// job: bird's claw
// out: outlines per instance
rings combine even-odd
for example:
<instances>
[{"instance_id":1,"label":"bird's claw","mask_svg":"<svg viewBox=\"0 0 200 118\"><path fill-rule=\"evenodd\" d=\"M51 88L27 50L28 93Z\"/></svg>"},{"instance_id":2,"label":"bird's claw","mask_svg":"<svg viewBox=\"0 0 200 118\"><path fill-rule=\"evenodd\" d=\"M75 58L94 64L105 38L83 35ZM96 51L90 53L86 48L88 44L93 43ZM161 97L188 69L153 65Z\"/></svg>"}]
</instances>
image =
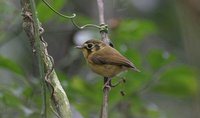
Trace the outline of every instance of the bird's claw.
<instances>
[{"instance_id":1,"label":"bird's claw","mask_svg":"<svg viewBox=\"0 0 200 118\"><path fill-rule=\"evenodd\" d=\"M109 92L110 91L112 86L111 86L108 84L104 84L103 89L104 90L108 88Z\"/></svg>"}]
</instances>

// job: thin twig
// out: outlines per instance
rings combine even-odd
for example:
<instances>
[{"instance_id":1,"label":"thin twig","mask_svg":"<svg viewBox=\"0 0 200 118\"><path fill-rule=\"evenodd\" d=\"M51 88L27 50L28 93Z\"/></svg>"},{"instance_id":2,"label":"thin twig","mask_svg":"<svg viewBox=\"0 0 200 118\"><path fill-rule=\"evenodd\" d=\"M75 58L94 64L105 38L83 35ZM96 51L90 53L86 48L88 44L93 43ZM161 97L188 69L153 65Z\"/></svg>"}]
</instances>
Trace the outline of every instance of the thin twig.
<instances>
[{"instance_id":1,"label":"thin twig","mask_svg":"<svg viewBox=\"0 0 200 118\"><path fill-rule=\"evenodd\" d=\"M109 93L111 86L110 88L111 78L104 77L104 82L103 95L103 99L101 111L100 118L108 118L108 105ZM107 34L108 33L107 29L107 25L105 25L104 14L104 7L103 0L97 0L98 9L99 13L99 18L100 26L105 27L104 30L100 30L101 35L102 39L100 39L106 43L106 44L110 45L110 41Z\"/></svg>"},{"instance_id":2,"label":"thin twig","mask_svg":"<svg viewBox=\"0 0 200 118\"><path fill-rule=\"evenodd\" d=\"M103 99L101 111L100 118L108 118L108 106L109 92L111 88L110 86L110 82L111 82L109 78L105 77L104 78L104 85L105 87L103 89Z\"/></svg>"},{"instance_id":3,"label":"thin twig","mask_svg":"<svg viewBox=\"0 0 200 118\"><path fill-rule=\"evenodd\" d=\"M103 0L97 0L98 7L99 15L99 20L100 24L105 24L104 15L104 5Z\"/></svg>"},{"instance_id":4,"label":"thin twig","mask_svg":"<svg viewBox=\"0 0 200 118\"><path fill-rule=\"evenodd\" d=\"M100 26L106 26L107 28L107 25L105 25L104 14L104 5L103 0L97 0L97 2L99 13L99 18ZM110 45L111 44L110 39L109 39L107 34L108 32L104 30L100 30L101 35L102 39L102 42L103 40L106 44Z\"/></svg>"}]
</instances>

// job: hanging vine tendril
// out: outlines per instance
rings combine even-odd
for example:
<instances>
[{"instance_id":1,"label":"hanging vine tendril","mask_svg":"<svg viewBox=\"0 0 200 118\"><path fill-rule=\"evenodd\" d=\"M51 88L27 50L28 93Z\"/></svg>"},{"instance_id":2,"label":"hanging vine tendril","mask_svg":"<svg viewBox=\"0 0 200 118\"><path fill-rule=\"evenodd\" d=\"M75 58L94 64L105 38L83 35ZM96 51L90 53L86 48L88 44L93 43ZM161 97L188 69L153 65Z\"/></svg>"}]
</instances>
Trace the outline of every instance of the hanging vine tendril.
<instances>
[{"instance_id":1,"label":"hanging vine tendril","mask_svg":"<svg viewBox=\"0 0 200 118\"><path fill-rule=\"evenodd\" d=\"M76 17L76 14L74 13L73 12L72 16L68 16L63 14L59 12L50 5L47 1L43 0L42 0L52 11L61 16L64 18L71 19Z\"/></svg>"},{"instance_id":2,"label":"hanging vine tendril","mask_svg":"<svg viewBox=\"0 0 200 118\"><path fill-rule=\"evenodd\" d=\"M76 14L74 13L70 16L65 15L59 12L50 5L47 1L43 0L42 0L51 10L60 16L67 19L71 19L71 21L73 24L75 26L79 29L83 29L87 27L89 27L98 28L100 31L101 33L103 31L108 32L108 26L105 24L98 25L92 24L86 24L82 26L79 26L74 20L76 16Z\"/></svg>"}]
</instances>

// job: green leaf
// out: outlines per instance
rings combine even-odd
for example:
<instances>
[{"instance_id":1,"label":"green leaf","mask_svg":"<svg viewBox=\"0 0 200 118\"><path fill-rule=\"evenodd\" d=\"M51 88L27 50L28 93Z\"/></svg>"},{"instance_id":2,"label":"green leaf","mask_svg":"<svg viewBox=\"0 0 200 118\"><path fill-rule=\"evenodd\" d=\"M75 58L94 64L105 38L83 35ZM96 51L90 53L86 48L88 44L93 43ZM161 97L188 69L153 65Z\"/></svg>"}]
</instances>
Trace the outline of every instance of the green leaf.
<instances>
[{"instance_id":1,"label":"green leaf","mask_svg":"<svg viewBox=\"0 0 200 118\"><path fill-rule=\"evenodd\" d=\"M133 49L128 49L123 55L127 58L139 69L139 66L141 66L142 62L141 56L139 52Z\"/></svg>"},{"instance_id":2,"label":"green leaf","mask_svg":"<svg viewBox=\"0 0 200 118\"><path fill-rule=\"evenodd\" d=\"M0 98L2 102L3 100L3 103L9 106L16 107L18 107L21 103L20 99L11 93L9 92L4 92L2 97Z\"/></svg>"},{"instance_id":3,"label":"green leaf","mask_svg":"<svg viewBox=\"0 0 200 118\"><path fill-rule=\"evenodd\" d=\"M3 68L7 69L17 74L24 76L25 74L23 70L20 66L21 65L19 65L11 60L6 58L2 56L0 56L0 67Z\"/></svg>"},{"instance_id":4,"label":"green leaf","mask_svg":"<svg viewBox=\"0 0 200 118\"><path fill-rule=\"evenodd\" d=\"M152 50L147 56L148 61L150 65L152 68L153 69L155 70L160 68L171 62L175 60L175 56L169 53L169 52L158 50Z\"/></svg>"},{"instance_id":5,"label":"green leaf","mask_svg":"<svg viewBox=\"0 0 200 118\"><path fill-rule=\"evenodd\" d=\"M30 87L26 87L25 89L24 87L23 95L26 97L30 97L33 92L33 89Z\"/></svg>"},{"instance_id":6,"label":"green leaf","mask_svg":"<svg viewBox=\"0 0 200 118\"><path fill-rule=\"evenodd\" d=\"M51 10L51 9L46 6L46 4L41 1L37 6L38 15L38 19L39 18L41 22L44 22L52 18L53 18L54 15L58 15ZM59 0L55 1L52 2L48 1L47 1L53 8L60 12L61 8L65 5L66 1L67 0ZM63 14L65 14L64 12Z\"/></svg>"},{"instance_id":7,"label":"green leaf","mask_svg":"<svg viewBox=\"0 0 200 118\"><path fill-rule=\"evenodd\" d=\"M77 76L73 77L70 83L71 87L74 87L72 88L78 91L84 91L86 87L86 83Z\"/></svg>"},{"instance_id":8,"label":"green leaf","mask_svg":"<svg viewBox=\"0 0 200 118\"><path fill-rule=\"evenodd\" d=\"M138 118L148 117L147 116L147 110L146 105L142 99L139 95L134 94L134 95L131 96L131 98L130 100L130 96L129 98L131 103L131 111L134 116Z\"/></svg>"},{"instance_id":9,"label":"green leaf","mask_svg":"<svg viewBox=\"0 0 200 118\"><path fill-rule=\"evenodd\" d=\"M156 92L167 94L174 96L181 97L193 96L194 95L198 92L198 88L197 75L192 69L186 66L180 66L178 67L174 67L169 70L168 70L161 75L159 83L155 86L152 90Z\"/></svg>"},{"instance_id":10,"label":"green leaf","mask_svg":"<svg viewBox=\"0 0 200 118\"><path fill-rule=\"evenodd\" d=\"M73 94L68 94L70 98L72 103L76 108L77 110L81 111L82 115L86 117L90 117L88 116L90 112L96 112L98 110L96 106L100 106L101 105L102 97L101 98L102 93L101 89L101 85L98 81L98 83L93 83L87 82L78 76L74 76L69 82L69 84L68 93L72 93ZM87 106L87 109L85 109L85 106Z\"/></svg>"},{"instance_id":11,"label":"green leaf","mask_svg":"<svg viewBox=\"0 0 200 118\"><path fill-rule=\"evenodd\" d=\"M117 30L113 32L114 34L114 35L113 39L118 41L119 43L127 41L136 40L140 40L146 36L147 35L156 31L156 28L154 23L150 21L140 20L123 20L120 25Z\"/></svg>"},{"instance_id":12,"label":"green leaf","mask_svg":"<svg viewBox=\"0 0 200 118\"><path fill-rule=\"evenodd\" d=\"M99 83L93 83L93 86L91 86L91 83L89 83L80 78L81 77L76 76L72 78L69 85L71 86L69 87L78 93L82 95L82 99L89 100L91 102L100 102L100 98L98 97L99 95L97 91L101 92L99 91L99 87L100 89Z\"/></svg>"},{"instance_id":13,"label":"green leaf","mask_svg":"<svg viewBox=\"0 0 200 118\"><path fill-rule=\"evenodd\" d=\"M59 79L59 80L64 81L70 79L66 77L68 76L65 74L65 73L58 70L56 70L56 73Z\"/></svg>"},{"instance_id":14,"label":"green leaf","mask_svg":"<svg viewBox=\"0 0 200 118\"><path fill-rule=\"evenodd\" d=\"M145 70L141 70L141 72L134 72L130 70L127 75L127 82L125 84L125 91L126 89L127 93L131 93L130 94L135 92L139 90L143 87L146 82L148 82L151 76L151 74L148 74L150 73L143 71Z\"/></svg>"}]
</instances>

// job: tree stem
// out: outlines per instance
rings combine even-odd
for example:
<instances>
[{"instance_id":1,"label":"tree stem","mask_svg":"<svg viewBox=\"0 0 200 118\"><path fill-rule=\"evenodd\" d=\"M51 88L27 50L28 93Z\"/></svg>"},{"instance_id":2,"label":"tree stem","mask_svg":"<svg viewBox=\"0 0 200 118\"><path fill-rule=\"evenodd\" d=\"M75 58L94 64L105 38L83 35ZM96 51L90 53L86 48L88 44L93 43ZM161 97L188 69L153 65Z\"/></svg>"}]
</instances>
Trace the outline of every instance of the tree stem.
<instances>
[{"instance_id":1,"label":"tree stem","mask_svg":"<svg viewBox=\"0 0 200 118\"><path fill-rule=\"evenodd\" d=\"M110 88L109 87L110 83L109 85L110 82L107 81L111 81L108 79L110 78L104 77L104 85L105 87L103 89L103 100L101 112L100 118L108 118L108 100ZM105 85L106 84L108 85Z\"/></svg>"},{"instance_id":2,"label":"tree stem","mask_svg":"<svg viewBox=\"0 0 200 118\"><path fill-rule=\"evenodd\" d=\"M103 99L101 111L100 118L108 118L108 106L109 92L111 87L110 86L110 80L111 82L110 78L104 77L104 82L103 95ZM97 0L98 9L99 13L99 19L100 25L105 25L104 14L104 5L103 0ZM109 41L110 43L107 32L103 31L100 31L101 37L102 39L101 40L105 42L105 43L109 45Z\"/></svg>"},{"instance_id":3,"label":"tree stem","mask_svg":"<svg viewBox=\"0 0 200 118\"><path fill-rule=\"evenodd\" d=\"M71 114L70 105L66 94L60 83L60 82L54 69L53 68L53 60L49 54L48 55L47 47L47 43L46 43L41 35L43 30L37 16L35 5L35 1L33 0L21 0L22 9L23 23L23 28L25 31L31 43L32 49L33 47L33 52L37 54L39 68L40 76L46 83L47 85L51 86L52 90L51 100L54 105L54 107L56 110L56 115L60 118L71 118ZM46 107L44 106L43 105L42 114L43 112L42 117L47 117L46 114ZM43 85L44 91L45 89L45 85ZM45 92L42 94L47 94ZM45 95L44 95L44 99L45 99ZM42 104L45 105L46 103ZM44 100L45 103L46 100Z\"/></svg>"},{"instance_id":4,"label":"tree stem","mask_svg":"<svg viewBox=\"0 0 200 118\"><path fill-rule=\"evenodd\" d=\"M105 24L104 15L104 5L103 0L97 0L98 7L99 15L99 20L100 24Z\"/></svg>"}]
</instances>

